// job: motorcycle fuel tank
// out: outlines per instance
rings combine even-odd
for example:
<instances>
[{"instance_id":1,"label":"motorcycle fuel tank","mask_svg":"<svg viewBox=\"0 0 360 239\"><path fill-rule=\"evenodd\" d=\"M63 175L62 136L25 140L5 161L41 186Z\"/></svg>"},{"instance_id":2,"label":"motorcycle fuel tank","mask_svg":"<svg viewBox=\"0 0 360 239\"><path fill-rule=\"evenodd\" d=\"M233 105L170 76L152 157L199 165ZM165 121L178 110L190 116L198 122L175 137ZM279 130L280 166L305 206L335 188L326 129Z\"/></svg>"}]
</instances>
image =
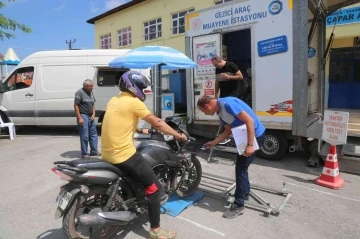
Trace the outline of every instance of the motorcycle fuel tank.
<instances>
[{"instance_id":1,"label":"motorcycle fuel tank","mask_svg":"<svg viewBox=\"0 0 360 239\"><path fill-rule=\"evenodd\" d=\"M144 141L140 143L137 147L137 151L140 153L149 161L152 168L159 165L166 165L169 167L176 167L180 166L181 158L177 153L170 150L168 146L165 142L154 141L150 140L151 141Z\"/></svg>"}]
</instances>

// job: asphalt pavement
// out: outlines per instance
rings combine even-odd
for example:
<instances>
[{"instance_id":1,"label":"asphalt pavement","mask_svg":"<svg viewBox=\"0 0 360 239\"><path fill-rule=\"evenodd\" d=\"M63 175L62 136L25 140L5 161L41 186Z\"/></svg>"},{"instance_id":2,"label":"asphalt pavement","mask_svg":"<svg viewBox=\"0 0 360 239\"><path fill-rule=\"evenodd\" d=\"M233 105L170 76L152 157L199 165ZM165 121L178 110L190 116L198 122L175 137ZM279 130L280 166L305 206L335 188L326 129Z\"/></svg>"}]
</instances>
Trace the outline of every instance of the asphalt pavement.
<instances>
[{"instance_id":1,"label":"asphalt pavement","mask_svg":"<svg viewBox=\"0 0 360 239\"><path fill-rule=\"evenodd\" d=\"M225 209L226 201L210 196L206 196L195 205L186 209L177 217L166 215L161 215L161 223L164 228L176 230L178 234L177 238L204 239L228 238L232 239L245 238L270 239L289 238L360 238L360 196L360 176L341 172L341 177L346 181L343 188L339 190L328 189L314 184L314 179L321 174L321 168L310 168L306 166L306 158L290 153L284 160L275 162L258 159L249 168L250 177L253 183L277 189L284 189L292 193L292 197L280 215L266 217L260 212L247 208L242 216L229 220L221 217ZM2 181L0 185L0 239L31 239L35 238L58 239L66 239L61 227L62 219L54 220L54 214L56 206L55 201L60 185L65 183L51 171L54 160L70 160L80 157L80 143L75 129L63 129L59 131L34 130L20 131L16 139L11 141L5 136L0 135L0 173ZM225 177L234 178L234 155L222 153L215 153L215 159L208 164L205 159L208 155L204 152L198 152L202 163L203 171ZM113 238L146 238L149 225L146 220L139 220L125 227ZM261 195L275 205L279 205L283 201L281 197L265 194Z\"/></svg>"}]
</instances>

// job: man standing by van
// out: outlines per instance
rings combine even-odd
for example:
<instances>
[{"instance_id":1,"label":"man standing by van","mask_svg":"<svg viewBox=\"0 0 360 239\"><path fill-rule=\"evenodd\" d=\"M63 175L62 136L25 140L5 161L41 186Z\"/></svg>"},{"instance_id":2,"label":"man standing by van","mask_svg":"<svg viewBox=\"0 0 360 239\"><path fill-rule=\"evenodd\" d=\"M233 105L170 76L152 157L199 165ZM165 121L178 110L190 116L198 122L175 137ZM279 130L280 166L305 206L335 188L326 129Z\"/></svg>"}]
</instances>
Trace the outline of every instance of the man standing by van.
<instances>
[{"instance_id":1,"label":"man standing by van","mask_svg":"<svg viewBox=\"0 0 360 239\"><path fill-rule=\"evenodd\" d=\"M93 87L93 82L88 79L83 82L83 87L76 92L74 102L74 107L77 119L77 122L79 127L80 139L82 158L87 158L90 156L100 156L100 153L98 151L98 138L95 120L94 121L95 115L95 104L96 100L92 91ZM90 155L88 152L88 143L90 146Z\"/></svg>"}]
</instances>

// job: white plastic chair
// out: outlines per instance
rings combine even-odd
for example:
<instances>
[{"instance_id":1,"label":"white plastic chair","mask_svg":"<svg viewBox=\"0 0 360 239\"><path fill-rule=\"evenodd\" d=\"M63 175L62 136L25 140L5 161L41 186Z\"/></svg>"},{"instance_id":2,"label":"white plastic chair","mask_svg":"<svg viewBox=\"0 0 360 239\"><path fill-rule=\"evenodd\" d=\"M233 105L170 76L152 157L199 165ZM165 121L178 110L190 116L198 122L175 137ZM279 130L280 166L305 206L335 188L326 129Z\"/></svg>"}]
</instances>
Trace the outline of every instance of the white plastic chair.
<instances>
[{"instance_id":1,"label":"white plastic chair","mask_svg":"<svg viewBox=\"0 0 360 239\"><path fill-rule=\"evenodd\" d=\"M0 116L0 128L5 128L5 127L9 128L9 133L11 141L12 140L16 137L16 132L14 123L10 122L8 123L4 123L1 117L1 114Z\"/></svg>"}]
</instances>

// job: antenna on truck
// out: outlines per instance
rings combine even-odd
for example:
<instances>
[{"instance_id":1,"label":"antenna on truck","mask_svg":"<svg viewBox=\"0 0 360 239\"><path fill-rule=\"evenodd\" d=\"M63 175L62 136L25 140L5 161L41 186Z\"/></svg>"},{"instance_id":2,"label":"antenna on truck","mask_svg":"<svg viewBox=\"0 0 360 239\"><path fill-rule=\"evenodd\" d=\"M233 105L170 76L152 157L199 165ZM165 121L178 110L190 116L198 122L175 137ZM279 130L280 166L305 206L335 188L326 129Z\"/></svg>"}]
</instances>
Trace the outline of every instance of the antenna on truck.
<instances>
[{"instance_id":1,"label":"antenna on truck","mask_svg":"<svg viewBox=\"0 0 360 239\"><path fill-rule=\"evenodd\" d=\"M73 45L74 42L75 44L76 40L75 38L74 41L71 41L70 39L69 43L66 39L66 44L68 44L69 50L71 50Z\"/></svg>"}]
</instances>

